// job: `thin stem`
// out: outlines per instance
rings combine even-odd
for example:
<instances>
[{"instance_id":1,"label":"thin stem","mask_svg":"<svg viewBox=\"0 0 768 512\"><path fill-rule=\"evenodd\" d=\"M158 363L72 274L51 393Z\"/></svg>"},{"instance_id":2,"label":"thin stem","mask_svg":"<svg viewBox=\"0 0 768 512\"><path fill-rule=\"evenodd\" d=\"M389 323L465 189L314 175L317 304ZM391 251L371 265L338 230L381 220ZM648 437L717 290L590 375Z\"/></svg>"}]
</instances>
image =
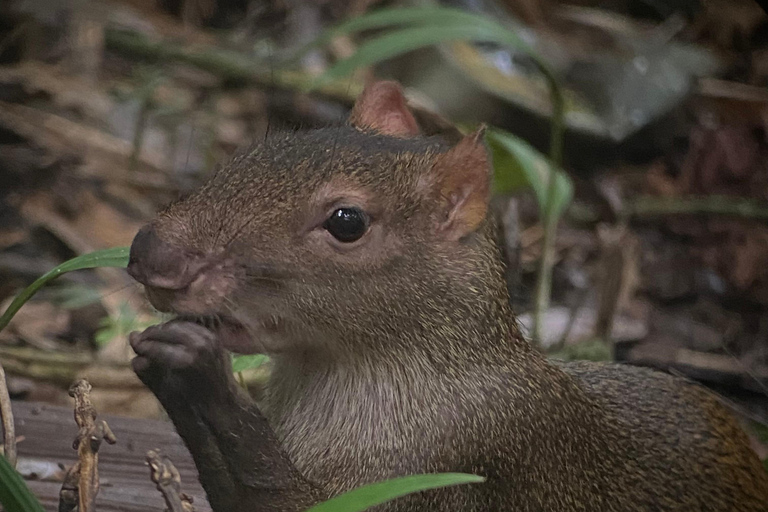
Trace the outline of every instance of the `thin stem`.
<instances>
[{"instance_id":1,"label":"thin stem","mask_svg":"<svg viewBox=\"0 0 768 512\"><path fill-rule=\"evenodd\" d=\"M532 340L535 345L540 345L545 313L549 307L551 295L552 278L555 256L555 247L556 235L559 218L556 211L556 174L561 167L562 161L564 129L564 99L560 88L554 76L547 67L539 63L542 72L547 80L550 91L553 108L551 131L548 180L546 202L542 223L544 231L542 253L537 278L534 311L534 319L532 335Z\"/></svg>"},{"instance_id":2,"label":"thin stem","mask_svg":"<svg viewBox=\"0 0 768 512\"><path fill-rule=\"evenodd\" d=\"M708 196L680 196L670 197L640 196L628 204L624 213L624 217L647 217L671 215L717 215L730 216L764 221L768 219L768 203L751 199L713 195Z\"/></svg>"}]
</instances>

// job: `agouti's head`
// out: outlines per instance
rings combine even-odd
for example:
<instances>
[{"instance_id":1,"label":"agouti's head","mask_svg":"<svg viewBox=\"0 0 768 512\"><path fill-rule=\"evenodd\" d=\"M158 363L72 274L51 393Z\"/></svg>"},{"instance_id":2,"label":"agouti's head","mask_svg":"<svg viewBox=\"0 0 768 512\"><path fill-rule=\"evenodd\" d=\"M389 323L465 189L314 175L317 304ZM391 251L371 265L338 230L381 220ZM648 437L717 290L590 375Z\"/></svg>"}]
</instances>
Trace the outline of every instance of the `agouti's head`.
<instances>
[{"instance_id":1,"label":"agouti's head","mask_svg":"<svg viewBox=\"0 0 768 512\"><path fill-rule=\"evenodd\" d=\"M194 194L172 205L138 233L131 248L129 273L145 286L149 299L158 309L201 318L235 351L302 352L358 343L374 338L379 343L416 343L425 331L446 325L444 315L455 315L454 330L488 293L489 281L503 289L502 277L489 254L495 249L486 232L490 169L481 131L471 134L449 149L439 138L422 137L397 83L379 82L367 87L355 106L348 125L304 132L271 134L266 140L234 158Z\"/></svg>"}]
</instances>

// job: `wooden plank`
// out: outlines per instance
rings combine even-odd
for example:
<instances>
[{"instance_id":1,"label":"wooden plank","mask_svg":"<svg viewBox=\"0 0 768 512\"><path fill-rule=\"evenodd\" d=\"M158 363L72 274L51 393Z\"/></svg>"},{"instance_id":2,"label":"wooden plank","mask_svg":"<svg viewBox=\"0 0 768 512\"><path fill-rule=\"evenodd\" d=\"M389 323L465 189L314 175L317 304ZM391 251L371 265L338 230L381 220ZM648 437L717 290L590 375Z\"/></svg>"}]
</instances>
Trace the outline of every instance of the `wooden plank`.
<instances>
[{"instance_id":1,"label":"wooden plank","mask_svg":"<svg viewBox=\"0 0 768 512\"><path fill-rule=\"evenodd\" d=\"M161 421L130 418L108 415L99 416L108 422L119 442L115 445L101 444L99 469L101 488L96 503L98 512L162 512L165 508L162 497L151 481L145 459L146 452L151 449L159 449L171 458L180 473L184 492L192 496L197 512L211 511L197 477L197 473L191 457L170 423ZM77 429L71 409L27 402L15 402L13 406L17 435L25 437L18 445L19 457L69 465L76 461L76 452L71 448ZM28 485L38 497L46 509L53 512L57 510L61 482L27 481Z\"/></svg>"}]
</instances>

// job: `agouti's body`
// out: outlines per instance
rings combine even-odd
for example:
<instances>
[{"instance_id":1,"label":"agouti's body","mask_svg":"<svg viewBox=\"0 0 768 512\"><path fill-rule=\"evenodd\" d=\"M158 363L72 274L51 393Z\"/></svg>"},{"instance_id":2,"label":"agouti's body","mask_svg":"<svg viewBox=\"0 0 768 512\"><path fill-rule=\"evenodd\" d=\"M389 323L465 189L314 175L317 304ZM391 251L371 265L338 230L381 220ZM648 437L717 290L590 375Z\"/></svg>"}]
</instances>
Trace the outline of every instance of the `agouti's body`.
<instances>
[{"instance_id":1,"label":"agouti's body","mask_svg":"<svg viewBox=\"0 0 768 512\"><path fill-rule=\"evenodd\" d=\"M741 431L718 402L697 385L648 370L612 365L550 363L522 339L510 310L502 260L487 213L490 168L480 134L469 136L450 149L437 140L421 137L396 85L381 82L369 88L355 107L350 126L272 136L260 146L234 160L196 194L172 206L135 239L129 270L145 287L156 307L181 313L186 317L132 336L137 373L162 402L193 455L215 511L298 510L346 490L394 476L430 472L468 472L486 476L488 482L420 493L381 506L387 511L768 511L768 477ZM269 353L275 366L261 410L238 392L222 347ZM189 315L211 317L194 323Z\"/></svg>"}]
</instances>

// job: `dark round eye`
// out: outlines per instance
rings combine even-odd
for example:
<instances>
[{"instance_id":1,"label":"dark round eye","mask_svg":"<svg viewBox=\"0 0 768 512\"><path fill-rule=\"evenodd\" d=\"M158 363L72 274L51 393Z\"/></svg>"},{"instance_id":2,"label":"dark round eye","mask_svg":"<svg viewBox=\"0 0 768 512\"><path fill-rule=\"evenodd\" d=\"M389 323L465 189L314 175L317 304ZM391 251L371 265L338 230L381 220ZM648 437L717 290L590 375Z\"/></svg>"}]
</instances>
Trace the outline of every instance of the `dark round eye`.
<instances>
[{"instance_id":1,"label":"dark round eye","mask_svg":"<svg viewBox=\"0 0 768 512\"><path fill-rule=\"evenodd\" d=\"M323 227L333 236L338 240L345 243L351 243L361 238L367 231L369 224L369 220L366 214L358 208L339 208L333 212L329 218L324 222Z\"/></svg>"}]
</instances>

